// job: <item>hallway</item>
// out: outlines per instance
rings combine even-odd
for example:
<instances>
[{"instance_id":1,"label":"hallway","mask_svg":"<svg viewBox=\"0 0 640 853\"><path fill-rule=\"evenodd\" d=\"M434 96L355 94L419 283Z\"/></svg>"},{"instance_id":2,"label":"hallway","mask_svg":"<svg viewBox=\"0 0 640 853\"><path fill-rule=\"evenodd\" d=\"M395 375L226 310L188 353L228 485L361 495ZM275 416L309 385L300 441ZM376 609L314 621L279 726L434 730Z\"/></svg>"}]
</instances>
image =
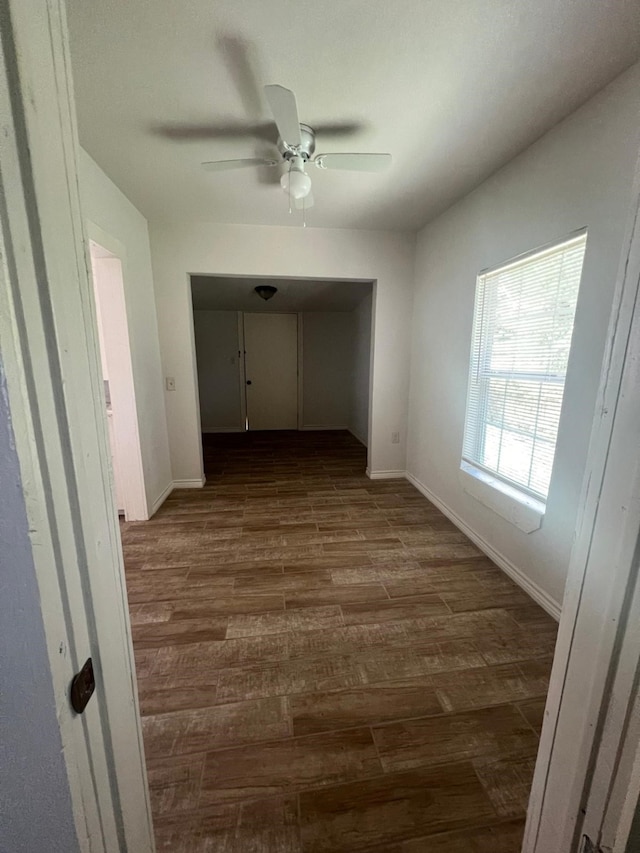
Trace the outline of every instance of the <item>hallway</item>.
<instances>
[{"instance_id":1,"label":"hallway","mask_svg":"<svg viewBox=\"0 0 640 853\"><path fill-rule=\"evenodd\" d=\"M147 762L158 850L174 853L316 853L326 851L385 853L490 853L518 853L556 634L556 624L405 480L370 481L365 475L366 450L347 432L282 432L205 436L206 488L174 492L150 522L121 525Z\"/></svg>"}]
</instances>

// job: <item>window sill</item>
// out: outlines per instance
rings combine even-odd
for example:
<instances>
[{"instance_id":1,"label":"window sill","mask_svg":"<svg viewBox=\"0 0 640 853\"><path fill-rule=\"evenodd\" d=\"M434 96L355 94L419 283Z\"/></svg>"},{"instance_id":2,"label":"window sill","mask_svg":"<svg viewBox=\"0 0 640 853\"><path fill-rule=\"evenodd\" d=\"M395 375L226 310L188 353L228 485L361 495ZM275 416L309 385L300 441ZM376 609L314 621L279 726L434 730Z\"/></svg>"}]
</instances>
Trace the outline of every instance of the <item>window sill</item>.
<instances>
[{"instance_id":1,"label":"window sill","mask_svg":"<svg viewBox=\"0 0 640 853\"><path fill-rule=\"evenodd\" d=\"M465 492L520 529L527 533L532 533L540 528L545 514L545 504L492 476L486 472L464 461L462 461L459 474L461 484Z\"/></svg>"}]
</instances>

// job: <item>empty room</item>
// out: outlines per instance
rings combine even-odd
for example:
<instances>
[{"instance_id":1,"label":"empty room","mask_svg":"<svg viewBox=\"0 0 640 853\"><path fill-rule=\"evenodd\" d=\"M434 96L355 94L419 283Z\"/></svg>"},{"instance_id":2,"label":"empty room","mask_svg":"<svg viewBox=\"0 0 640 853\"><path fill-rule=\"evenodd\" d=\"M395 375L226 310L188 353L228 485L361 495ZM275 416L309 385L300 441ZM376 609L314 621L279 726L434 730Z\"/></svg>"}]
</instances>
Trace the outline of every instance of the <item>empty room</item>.
<instances>
[{"instance_id":1,"label":"empty room","mask_svg":"<svg viewBox=\"0 0 640 853\"><path fill-rule=\"evenodd\" d=\"M1 0L4 135L0 145L3 292L0 315L0 526L4 580L0 656L12 696L0 691L0 738L7 772L0 773L0 850L7 853L420 853L634 853L640 837L640 721L637 559L640 528L640 8L636 0L527 3L523 0L312 3L146 0Z\"/></svg>"}]
</instances>

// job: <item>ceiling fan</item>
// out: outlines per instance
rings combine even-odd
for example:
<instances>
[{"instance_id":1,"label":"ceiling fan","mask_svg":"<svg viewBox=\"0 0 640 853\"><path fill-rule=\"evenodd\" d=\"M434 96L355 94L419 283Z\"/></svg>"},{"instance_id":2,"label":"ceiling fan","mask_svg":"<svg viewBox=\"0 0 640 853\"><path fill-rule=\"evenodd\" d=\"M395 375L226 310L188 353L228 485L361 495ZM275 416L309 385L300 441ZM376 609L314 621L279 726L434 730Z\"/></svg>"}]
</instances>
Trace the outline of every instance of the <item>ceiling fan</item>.
<instances>
[{"instance_id":1,"label":"ceiling fan","mask_svg":"<svg viewBox=\"0 0 640 853\"><path fill-rule=\"evenodd\" d=\"M207 171L223 171L261 166L273 167L285 164L289 166L280 179L281 186L295 207L303 210L312 206L311 179L306 170L309 164L323 170L328 169L373 172L382 171L391 164L391 153L332 153L315 155L315 130L308 125L300 123L294 92L280 85L268 85L263 88L279 134L277 145L280 158L248 158L206 162L201 165Z\"/></svg>"}]
</instances>

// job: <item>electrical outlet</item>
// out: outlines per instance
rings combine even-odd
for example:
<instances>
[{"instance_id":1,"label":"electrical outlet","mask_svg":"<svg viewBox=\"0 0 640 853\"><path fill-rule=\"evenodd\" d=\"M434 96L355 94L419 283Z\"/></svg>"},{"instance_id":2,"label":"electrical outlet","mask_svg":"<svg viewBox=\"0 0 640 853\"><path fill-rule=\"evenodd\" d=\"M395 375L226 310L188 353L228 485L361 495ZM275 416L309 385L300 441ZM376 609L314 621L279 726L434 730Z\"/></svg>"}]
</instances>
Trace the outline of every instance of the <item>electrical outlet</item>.
<instances>
[{"instance_id":1,"label":"electrical outlet","mask_svg":"<svg viewBox=\"0 0 640 853\"><path fill-rule=\"evenodd\" d=\"M167 392L168 391L175 391L176 388L175 383L175 378L173 377L166 377L165 382Z\"/></svg>"},{"instance_id":2,"label":"electrical outlet","mask_svg":"<svg viewBox=\"0 0 640 853\"><path fill-rule=\"evenodd\" d=\"M391 443L395 444L399 444L400 442L400 433L398 432L392 432L391 435Z\"/></svg>"}]
</instances>

